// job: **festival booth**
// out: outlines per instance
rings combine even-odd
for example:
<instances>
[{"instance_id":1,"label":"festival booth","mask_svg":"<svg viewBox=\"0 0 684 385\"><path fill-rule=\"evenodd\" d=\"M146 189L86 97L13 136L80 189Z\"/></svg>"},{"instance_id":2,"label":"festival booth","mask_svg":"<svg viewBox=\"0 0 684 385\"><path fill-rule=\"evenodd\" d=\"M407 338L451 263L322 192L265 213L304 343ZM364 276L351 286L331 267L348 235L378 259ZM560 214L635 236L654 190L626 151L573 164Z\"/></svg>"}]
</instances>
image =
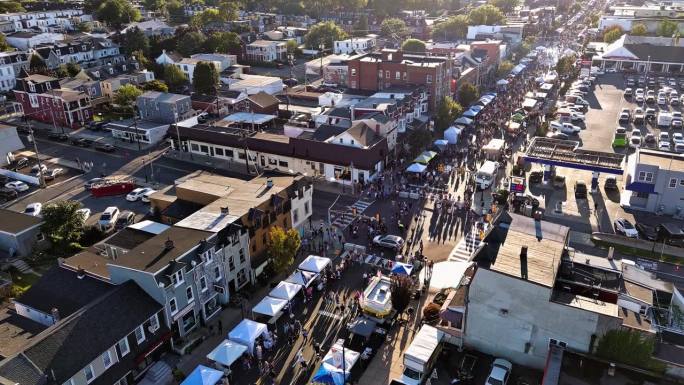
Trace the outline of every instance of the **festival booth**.
<instances>
[{"instance_id":1,"label":"festival booth","mask_svg":"<svg viewBox=\"0 0 684 385\"><path fill-rule=\"evenodd\" d=\"M468 118L469 117L461 116L454 121L455 124L459 124L467 126L472 124L473 120Z\"/></svg>"},{"instance_id":2,"label":"festival booth","mask_svg":"<svg viewBox=\"0 0 684 385\"><path fill-rule=\"evenodd\" d=\"M473 118L477 116L479 112L480 111L471 110L473 109L468 109L461 115L469 118Z\"/></svg>"},{"instance_id":3,"label":"festival booth","mask_svg":"<svg viewBox=\"0 0 684 385\"><path fill-rule=\"evenodd\" d=\"M344 340L338 340L325 355L322 360L318 370L312 379L312 384L339 385L345 385L350 376L352 370L355 364L360 357L360 353L344 347Z\"/></svg>"},{"instance_id":4,"label":"festival booth","mask_svg":"<svg viewBox=\"0 0 684 385\"><path fill-rule=\"evenodd\" d=\"M526 111L529 112L535 109L538 103L538 101L536 99L528 98L524 100L522 104L522 108Z\"/></svg>"},{"instance_id":5,"label":"festival booth","mask_svg":"<svg viewBox=\"0 0 684 385\"><path fill-rule=\"evenodd\" d=\"M284 281L287 282L300 285L306 288L313 284L316 279L319 275L316 273L297 269Z\"/></svg>"},{"instance_id":6,"label":"festival booth","mask_svg":"<svg viewBox=\"0 0 684 385\"><path fill-rule=\"evenodd\" d=\"M509 83L509 81L505 79L501 79L496 82L496 86L497 90L501 91L505 91L506 90Z\"/></svg>"},{"instance_id":7,"label":"festival booth","mask_svg":"<svg viewBox=\"0 0 684 385\"><path fill-rule=\"evenodd\" d=\"M298 267L301 270L315 273L319 274L328 267L331 263L330 258L314 255L310 255L302 261Z\"/></svg>"},{"instance_id":8,"label":"festival booth","mask_svg":"<svg viewBox=\"0 0 684 385\"><path fill-rule=\"evenodd\" d=\"M210 368L202 365L198 365L182 382L181 385L214 385L220 382L224 375L222 371Z\"/></svg>"},{"instance_id":9,"label":"festival booth","mask_svg":"<svg viewBox=\"0 0 684 385\"><path fill-rule=\"evenodd\" d=\"M364 291L362 298L360 300L361 309L366 313L380 320L391 315L392 311L391 290L391 281L389 277L385 276L377 276L372 278L368 286Z\"/></svg>"},{"instance_id":10,"label":"festival booth","mask_svg":"<svg viewBox=\"0 0 684 385\"><path fill-rule=\"evenodd\" d=\"M299 292L302 288L302 285L295 284L288 282L283 282L278 283L276 287L272 289L268 296L275 298L282 299L287 301L291 301Z\"/></svg>"},{"instance_id":11,"label":"festival booth","mask_svg":"<svg viewBox=\"0 0 684 385\"><path fill-rule=\"evenodd\" d=\"M391 274L410 276L413 270L413 265L405 263L399 262L395 262L393 268L392 266Z\"/></svg>"},{"instance_id":12,"label":"festival booth","mask_svg":"<svg viewBox=\"0 0 684 385\"><path fill-rule=\"evenodd\" d=\"M427 166L423 164L418 163L414 163L407 167L406 171L410 173L424 173L427 168Z\"/></svg>"},{"instance_id":13,"label":"festival booth","mask_svg":"<svg viewBox=\"0 0 684 385\"><path fill-rule=\"evenodd\" d=\"M228 339L234 342L244 345L248 348L247 352L251 355L253 354L256 341L260 336L266 335L268 329L266 324L247 319L243 319L238 325L229 332Z\"/></svg>"},{"instance_id":14,"label":"festival booth","mask_svg":"<svg viewBox=\"0 0 684 385\"><path fill-rule=\"evenodd\" d=\"M228 340L223 340L220 344L213 349L206 357L221 367L229 370L232 364L236 361L247 351L248 347L240 343Z\"/></svg>"},{"instance_id":15,"label":"festival booth","mask_svg":"<svg viewBox=\"0 0 684 385\"><path fill-rule=\"evenodd\" d=\"M510 74L514 76L517 76L525 70L526 66L523 64L518 64L511 70Z\"/></svg>"},{"instance_id":16,"label":"festival booth","mask_svg":"<svg viewBox=\"0 0 684 385\"><path fill-rule=\"evenodd\" d=\"M448 141L449 144L454 145L458 143L459 137L462 131L463 130L457 127L452 126L450 127L444 131L444 139ZM471 122L473 121L469 119Z\"/></svg>"},{"instance_id":17,"label":"festival booth","mask_svg":"<svg viewBox=\"0 0 684 385\"><path fill-rule=\"evenodd\" d=\"M288 306L288 300L279 298L275 298L270 296L265 296L258 304L252 308L252 313L256 313L255 320L260 321L264 321L269 324L274 324L280 317L283 313L283 310Z\"/></svg>"},{"instance_id":18,"label":"festival booth","mask_svg":"<svg viewBox=\"0 0 684 385\"><path fill-rule=\"evenodd\" d=\"M515 133L519 131L521 127L521 124L512 120L510 120L506 122L506 131L510 133Z\"/></svg>"},{"instance_id":19,"label":"festival booth","mask_svg":"<svg viewBox=\"0 0 684 385\"><path fill-rule=\"evenodd\" d=\"M429 283L428 292L435 293L443 289L450 288L454 288L458 286L461 281L455 277L461 277L465 272L474 262L445 261L445 262L434 263ZM422 284L425 280L426 269L422 269L419 275L419 282Z\"/></svg>"},{"instance_id":20,"label":"festival booth","mask_svg":"<svg viewBox=\"0 0 684 385\"><path fill-rule=\"evenodd\" d=\"M439 151L443 151L448 145L449 144L448 140L442 139L437 139L439 140L435 140L433 144Z\"/></svg>"},{"instance_id":21,"label":"festival booth","mask_svg":"<svg viewBox=\"0 0 684 385\"><path fill-rule=\"evenodd\" d=\"M502 139L494 138L482 148L483 151L487 160L498 161L503 154L506 142Z\"/></svg>"}]
</instances>

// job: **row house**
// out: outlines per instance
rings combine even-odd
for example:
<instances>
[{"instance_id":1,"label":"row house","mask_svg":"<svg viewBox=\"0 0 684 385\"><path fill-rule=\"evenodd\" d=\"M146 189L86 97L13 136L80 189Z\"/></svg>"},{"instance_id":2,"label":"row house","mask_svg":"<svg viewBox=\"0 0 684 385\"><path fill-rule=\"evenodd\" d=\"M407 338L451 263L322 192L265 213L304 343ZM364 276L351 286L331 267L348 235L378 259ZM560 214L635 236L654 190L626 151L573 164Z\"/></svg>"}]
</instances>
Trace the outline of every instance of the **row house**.
<instances>
[{"instance_id":1,"label":"row house","mask_svg":"<svg viewBox=\"0 0 684 385\"><path fill-rule=\"evenodd\" d=\"M335 55L343 54L364 53L371 52L375 48L376 44L376 36L369 36L371 37L356 38L352 38L344 40L334 42L333 50Z\"/></svg>"},{"instance_id":2,"label":"row house","mask_svg":"<svg viewBox=\"0 0 684 385\"><path fill-rule=\"evenodd\" d=\"M84 67L90 67L108 64L113 65L125 62L125 57L120 53L119 46L108 39L96 38L76 40L64 43L50 44L35 47L35 51L45 62L49 69L55 69L64 64L71 63L77 63Z\"/></svg>"},{"instance_id":3,"label":"row house","mask_svg":"<svg viewBox=\"0 0 684 385\"><path fill-rule=\"evenodd\" d=\"M138 110L141 119L160 123L171 124L185 119L195 114L195 112L192 108L191 96L187 95L160 92L156 91L148 91L137 98L136 103Z\"/></svg>"},{"instance_id":4,"label":"row house","mask_svg":"<svg viewBox=\"0 0 684 385\"><path fill-rule=\"evenodd\" d=\"M11 46L20 50L26 51L39 45L46 44L54 44L65 39L65 35L61 33L45 32L20 31L7 35L6 36L7 43Z\"/></svg>"},{"instance_id":5,"label":"row house","mask_svg":"<svg viewBox=\"0 0 684 385\"><path fill-rule=\"evenodd\" d=\"M372 91L380 91L399 87L407 88L420 86L424 88L427 94L429 111L434 111L442 98L450 95L450 86L452 74L452 60L448 58L419 55L404 54L401 50L392 50L386 49L378 53L371 53L353 58L348 61L349 75L348 85L351 90Z\"/></svg>"},{"instance_id":6,"label":"row house","mask_svg":"<svg viewBox=\"0 0 684 385\"><path fill-rule=\"evenodd\" d=\"M14 52L6 52L0 53L0 92L7 92L15 88L16 84L16 79L21 71L23 69L28 71L29 63L29 56L26 52L16 51Z\"/></svg>"},{"instance_id":7,"label":"row house","mask_svg":"<svg viewBox=\"0 0 684 385\"><path fill-rule=\"evenodd\" d=\"M44 32L48 32L52 29L73 30L75 25L84 22L94 21L91 14L84 14L83 10L79 9L69 9L67 10L60 10L33 12L12 13L8 14L0 15L0 22L8 22L12 23L14 31L20 31L34 29L38 29Z\"/></svg>"},{"instance_id":8,"label":"row house","mask_svg":"<svg viewBox=\"0 0 684 385\"><path fill-rule=\"evenodd\" d=\"M262 62L285 61L287 60L287 52L286 43L281 41L257 40L246 45L246 56L247 60L255 62Z\"/></svg>"},{"instance_id":9,"label":"row house","mask_svg":"<svg viewBox=\"0 0 684 385\"><path fill-rule=\"evenodd\" d=\"M202 59L192 58L182 58L181 60L173 64L175 66L184 73L187 78L191 81L194 79L194 73L195 69L199 63L203 62L208 63L212 63L218 72L221 72L220 67L221 69L222 63L219 61L210 61Z\"/></svg>"},{"instance_id":10,"label":"row house","mask_svg":"<svg viewBox=\"0 0 684 385\"><path fill-rule=\"evenodd\" d=\"M0 382L26 385L65 384L70 385L125 385L137 382L151 366L169 347L170 332L166 324L162 306L131 280L116 286L87 277L83 273L56 266L42 277L38 283L18 299L17 306L18 314L25 309L24 304L30 304L32 308L47 309L50 321L47 328L30 338L27 344L0 362ZM62 313L59 309L70 309Z\"/></svg>"},{"instance_id":11,"label":"row house","mask_svg":"<svg viewBox=\"0 0 684 385\"><path fill-rule=\"evenodd\" d=\"M16 100L21 106L24 115L32 119L67 127L79 128L93 119L93 113L89 95L84 92L62 89L57 78L37 74L29 75L23 72L17 80L17 84L14 90Z\"/></svg>"}]
</instances>

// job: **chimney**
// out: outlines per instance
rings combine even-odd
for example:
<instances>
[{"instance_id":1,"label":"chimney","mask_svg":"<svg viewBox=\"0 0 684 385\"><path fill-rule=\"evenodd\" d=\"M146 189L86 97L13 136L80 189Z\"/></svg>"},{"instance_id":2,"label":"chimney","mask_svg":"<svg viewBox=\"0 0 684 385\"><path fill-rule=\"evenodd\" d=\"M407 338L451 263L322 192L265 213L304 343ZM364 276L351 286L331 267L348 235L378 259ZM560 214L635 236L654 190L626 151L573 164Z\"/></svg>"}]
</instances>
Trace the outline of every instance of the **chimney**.
<instances>
[{"instance_id":1,"label":"chimney","mask_svg":"<svg viewBox=\"0 0 684 385\"><path fill-rule=\"evenodd\" d=\"M61 318L60 315L59 310L55 307L51 309L51 314L55 323L59 322Z\"/></svg>"},{"instance_id":2,"label":"chimney","mask_svg":"<svg viewBox=\"0 0 684 385\"><path fill-rule=\"evenodd\" d=\"M164 250L167 251L168 251L174 248L174 241L169 238L168 237L164 244Z\"/></svg>"},{"instance_id":3,"label":"chimney","mask_svg":"<svg viewBox=\"0 0 684 385\"><path fill-rule=\"evenodd\" d=\"M523 246L521 247L520 256L520 260L521 278L525 280L529 279L528 278L527 252L528 250L527 246Z\"/></svg>"},{"instance_id":4,"label":"chimney","mask_svg":"<svg viewBox=\"0 0 684 385\"><path fill-rule=\"evenodd\" d=\"M82 279L85 278L86 274L85 270L81 268L80 269L80 265L77 271L77 277L78 279Z\"/></svg>"},{"instance_id":5,"label":"chimney","mask_svg":"<svg viewBox=\"0 0 684 385\"><path fill-rule=\"evenodd\" d=\"M401 62L403 59L403 52L402 50L398 50L393 54L392 61L395 62Z\"/></svg>"},{"instance_id":6,"label":"chimney","mask_svg":"<svg viewBox=\"0 0 684 385\"><path fill-rule=\"evenodd\" d=\"M220 210L221 215L228 215L229 213L229 208L227 207L221 207Z\"/></svg>"}]
</instances>

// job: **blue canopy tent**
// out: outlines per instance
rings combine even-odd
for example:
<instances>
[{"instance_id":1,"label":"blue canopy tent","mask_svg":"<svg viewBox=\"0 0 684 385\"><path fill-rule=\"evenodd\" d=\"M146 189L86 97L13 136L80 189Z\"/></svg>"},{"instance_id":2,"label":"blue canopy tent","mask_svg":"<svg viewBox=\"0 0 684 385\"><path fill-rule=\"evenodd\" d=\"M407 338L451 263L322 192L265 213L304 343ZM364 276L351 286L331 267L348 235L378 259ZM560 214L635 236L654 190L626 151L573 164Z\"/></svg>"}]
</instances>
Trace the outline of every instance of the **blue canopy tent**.
<instances>
[{"instance_id":1,"label":"blue canopy tent","mask_svg":"<svg viewBox=\"0 0 684 385\"><path fill-rule=\"evenodd\" d=\"M337 341L324 357L318 370L312 379L312 383L316 384L337 385L344 385L349 375L352 368L360 356L359 352L344 348L338 339Z\"/></svg>"},{"instance_id":2,"label":"blue canopy tent","mask_svg":"<svg viewBox=\"0 0 684 385\"><path fill-rule=\"evenodd\" d=\"M453 122L456 124L462 124L467 126L468 125L472 124L473 120L469 118L464 116L462 116L460 117Z\"/></svg>"},{"instance_id":3,"label":"blue canopy tent","mask_svg":"<svg viewBox=\"0 0 684 385\"><path fill-rule=\"evenodd\" d=\"M462 116L469 117L469 118L473 118L477 116L478 112L471 109L470 109L466 111L465 111Z\"/></svg>"},{"instance_id":4,"label":"blue canopy tent","mask_svg":"<svg viewBox=\"0 0 684 385\"><path fill-rule=\"evenodd\" d=\"M470 110L476 111L478 113L484 109L484 107L479 105L474 105L470 107Z\"/></svg>"},{"instance_id":5,"label":"blue canopy tent","mask_svg":"<svg viewBox=\"0 0 684 385\"><path fill-rule=\"evenodd\" d=\"M414 173L423 173L427 168L427 166L419 163L412 163L406 170L407 172Z\"/></svg>"},{"instance_id":6,"label":"blue canopy tent","mask_svg":"<svg viewBox=\"0 0 684 385\"><path fill-rule=\"evenodd\" d=\"M214 385L218 383L224 375L222 371L210 368L202 365L198 365L187 377L180 385Z\"/></svg>"},{"instance_id":7,"label":"blue canopy tent","mask_svg":"<svg viewBox=\"0 0 684 385\"><path fill-rule=\"evenodd\" d=\"M411 275L413 269L413 265L399 262L395 262L395 263L391 271L393 273L399 275L404 275L408 276Z\"/></svg>"},{"instance_id":8,"label":"blue canopy tent","mask_svg":"<svg viewBox=\"0 0 684 385\"><path fill-rule=\"evenodd\" d=\"M491 103L494 99L494 97L492 96L482 96L478 101L477 103L485 106Z\"/></svg>"},{"instance_id":9,"label":"blue canopy tent","mask_svg":"<svg viewBox=\"0 0 684 385\"><path fill-rule=\"evenodd\" d=\"M496 92L489 92L482 95L484 97L488 97L490 96L494 98L498 95L497 94Z\"/></svg>"},{"instance_id":10,"label":"blue canopy tent","mask_svg":"<svg viewBox=\"0 0 684 385\"><path fill-rule=\"evenodd\" d=\"M462 130L461 129L457 127L452 126L445 130L444 133L444 139L448 141L449 144L457 144L459 136Z\"/></svg>"},{"instance_id":11,"label":"blue canopy tent","mask_svg":"<svg viewBox=\"0 0 684 385\"><path fill-rule=\"evenodd\" d=\"M448 140L443 139L439 139L434 141L434 145L441 150L442 150L447 147L449 143Z\"/></svg>"}]
</instances>

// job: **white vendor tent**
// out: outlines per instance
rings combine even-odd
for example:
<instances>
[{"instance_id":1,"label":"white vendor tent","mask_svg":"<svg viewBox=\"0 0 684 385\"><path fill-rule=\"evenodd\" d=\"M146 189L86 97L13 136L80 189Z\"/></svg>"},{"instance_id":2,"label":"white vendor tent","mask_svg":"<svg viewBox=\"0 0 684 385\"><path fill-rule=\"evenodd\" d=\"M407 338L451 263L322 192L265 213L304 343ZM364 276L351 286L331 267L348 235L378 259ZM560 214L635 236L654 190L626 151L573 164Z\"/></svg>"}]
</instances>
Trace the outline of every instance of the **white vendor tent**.
<instances>
[{"instance_id":1,"label":"white vendor tent","mask_svg":"<svg viewBox=\"0 0 684 385\"><path fill-rule=\"evenodd\" d=\"M431 278L429 284L429 292L436 292L446 288L455 288L459 285L464 274L467 268L471 266L473 262L466 262L447 261L434 264ZM420 282L424 282L425 277L424 277L426 269L422 269L419 278Z\"/></svg>"},{"instance_id":2,"label":"white vendor tent","mask_svg":"<svg viewBox=\"0 0 684 385\"><path fill-rule=\"evenodd\" d=\"M255 306L253 307L252 312L257 313L272 317L276 315L282 311L285 306L287 306L288 300L266 296Z\"/></svg>"},{"instance_id":3,"label":"white vendor tent","mask_svg":"<svg viewBox=\"0 0 684 385\"><path fill-rule=\"evenodd\" d=\"M285 300L289 301L293 299L302 288L302 285L295 284L288 282L280 282L268 295L268 296Z\"/></svg>"},{"instance_id":4,"label":"white vendor tent","mask_svg":"<svg viewBox=\"0 0 684 385\"><path fill-rule=\"evenodd\" d=\"M305 287L309 287L311 285L318 275L318 274L312 272L300 270L297 270L291 274L285 281L286 282L297 284Z\"/></svg>"},{"instance_id":5,"label":"white vendor tent","mask_svg":"<svg viewBox=\"0 0 684 385\"><path fill-rule=\"evenodd\" d=\"M230 366L247 351L248 347L240 343L228 340L224 340L206 356L209 359L222 365L226 367Z\"/></svg>"},{"instance_id":6,"label":"white vendor tent","mask_svg":"<svg viewBox=\"0 0 684 385\"><path fill-rule=\"evenodd\" d=\"M247 346L250 354L252 354L254 350L254 345L257 338L267 332L267 324L260 323L247 319L243 319L234 329L230 331L228 336L230 340Z\"/></svg>"},{"instance_id":7,"label":"white vendor tent","mask_svg":"<svg viewBox=\"0 0 684 385\"><path fill-rule=\"evenodd\" d=\"M330 258L313 255L310 255L297 267L301 270L309 271L310 272L319 273L325 269L331 262Z\"/></svg>"},{"instance_id":8,"label":"white vendor tent","mask_svg":"<svg viewBox=\"0 0 684 385\"><path fill-rule=\"evenodd\" d=\"M458 138L462 130L454 126L450 127L444 131L444 139L448 141L450 145L451 144L457 144L458 142Z\"/></svg>"}]
</instances>

